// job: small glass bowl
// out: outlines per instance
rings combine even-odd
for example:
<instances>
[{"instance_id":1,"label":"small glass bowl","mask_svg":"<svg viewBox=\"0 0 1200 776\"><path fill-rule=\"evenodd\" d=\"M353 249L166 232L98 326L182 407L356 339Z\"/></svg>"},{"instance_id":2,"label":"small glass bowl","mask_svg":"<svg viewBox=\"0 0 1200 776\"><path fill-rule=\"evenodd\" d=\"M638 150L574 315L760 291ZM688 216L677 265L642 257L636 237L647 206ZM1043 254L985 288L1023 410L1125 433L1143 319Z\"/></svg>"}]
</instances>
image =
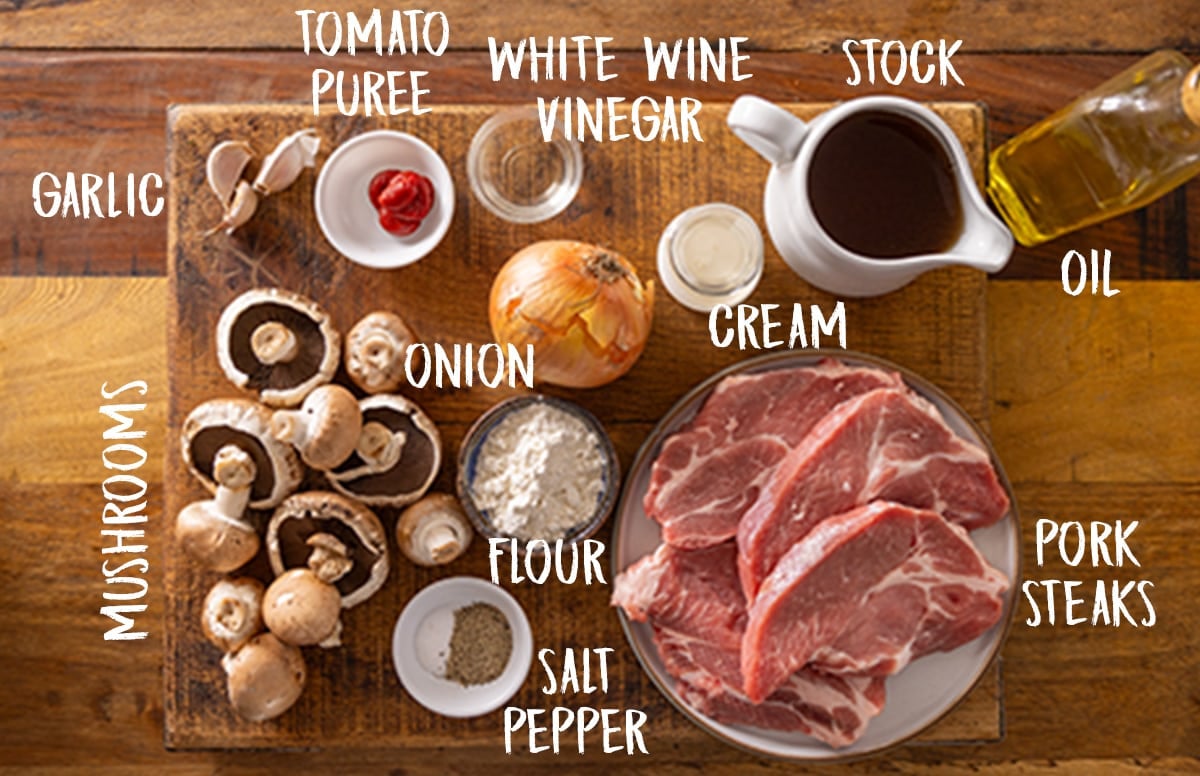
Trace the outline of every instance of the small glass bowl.
<instances>
[{"instance_id":1,"label":"small glass bowl","mask_svg":"<svg viewBox=\"0 0 1200 776\"><path fill-rule=\"evenodd\" d=\"M673 219L661 235L657 251L657 270L662 284L676 301L691 310L706 313L719 304L736 305L753 294L761 278L764 266L764 245L761 232L753 218L742 209L725 203L709 203L687 209ZM708 278L694 273L686 260L688 251L708 253L708 265L727 265L730 269L726 278ZM713 243L715 233L723 233L726 239L720 244ZM703 266L705 257L694 255L697 264Z\"/></svg>"},{"instance_id":2,"label":"small glass bowl","mask_svg":"<svg viewBox=\"0 0 1200 776\"><path fill-rule=\"evenodd\" d=\"M506 534L495 527L487 513L475 504L471 491L477 468L479 455L485 441L498 424L514 412L539 403L547 404L567 412L585 423L595 433L603 460L603 486L594 512L586 521L582 521L561 537L565 545L577 543L594 535L612 512L620 492L620 465L615 449L603 426L597 418L581 406L569 401L540 394L530 394L510 398L499 402L481 415L468 430L459 449L456 491L465 513L480 535L486 538L516 539L523 555L527 550L528 541ZM555 540L539 536L552 545Z\"/></svg>"},{"instance_id":3,"label":"small glass bowl","mask_svg":"<svg viewBox=\"0 0 1200 776\"><path fill-rule=\"evenodd\" d=\"M483 123L472 139L467 158L467 170L470 187L475 196L489 211L508 222L525 224L538 223L561 213L574 199L582 182L584 163L580 144L567 138L557 124L549 141L544 140L538 109L530 107L505 110L492 116Z\"/></svg>"}]
</instances>

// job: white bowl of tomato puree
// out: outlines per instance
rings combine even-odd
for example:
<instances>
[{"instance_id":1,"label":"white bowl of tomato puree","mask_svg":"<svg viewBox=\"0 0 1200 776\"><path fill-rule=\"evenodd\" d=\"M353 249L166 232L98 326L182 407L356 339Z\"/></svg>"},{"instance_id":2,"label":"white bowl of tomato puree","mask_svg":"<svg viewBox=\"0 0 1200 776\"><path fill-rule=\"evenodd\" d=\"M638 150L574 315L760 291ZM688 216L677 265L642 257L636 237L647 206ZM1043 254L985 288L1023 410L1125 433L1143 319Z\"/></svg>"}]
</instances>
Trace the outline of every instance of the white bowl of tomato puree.
<instances>
[{"instance_id":1,"label":"white bowl of tomato puree","mask_svg":"<svg viewBox=\"0 0 1200 776\"><path fill-rule=\"evenodd\" d=\"M315 186L314 205L318 223L326 239L337 251L358 264L379 269L401 268L424 258L436 248L448 231L455 209L455 188L449 169L436 150L415 135L394 130L373 130L353 137L337 147L322 167ZM384 170L411 171L427 178L432 187L432 205L417 227L407 235L386 230L368 191L372 180Z\"/></svg>"}]
</instances>

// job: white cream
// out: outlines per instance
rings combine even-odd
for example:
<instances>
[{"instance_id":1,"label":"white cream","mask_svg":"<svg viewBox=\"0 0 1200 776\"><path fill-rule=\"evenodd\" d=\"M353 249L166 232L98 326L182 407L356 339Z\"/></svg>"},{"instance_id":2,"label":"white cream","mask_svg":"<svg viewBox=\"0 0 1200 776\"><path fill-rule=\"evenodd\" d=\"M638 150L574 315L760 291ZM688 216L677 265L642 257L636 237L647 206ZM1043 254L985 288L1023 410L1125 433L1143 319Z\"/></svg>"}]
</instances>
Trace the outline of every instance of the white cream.
<instances>
[{"instance_id":1,"label":"white cream","mask_svg":"<svg viewBox=\"0 0 1200 776\"><path fill-rule=\"evenodd\" d=\"M761 235L752 218L742 210L722 203L712 203L688 209L675 218L663 233L658 250L658 270L662 283L675 299L690 309L706 312L718 304L735 304L745 299L754 289L761 275L763 264L763 243Z\"/></svg>"}]
</instances>

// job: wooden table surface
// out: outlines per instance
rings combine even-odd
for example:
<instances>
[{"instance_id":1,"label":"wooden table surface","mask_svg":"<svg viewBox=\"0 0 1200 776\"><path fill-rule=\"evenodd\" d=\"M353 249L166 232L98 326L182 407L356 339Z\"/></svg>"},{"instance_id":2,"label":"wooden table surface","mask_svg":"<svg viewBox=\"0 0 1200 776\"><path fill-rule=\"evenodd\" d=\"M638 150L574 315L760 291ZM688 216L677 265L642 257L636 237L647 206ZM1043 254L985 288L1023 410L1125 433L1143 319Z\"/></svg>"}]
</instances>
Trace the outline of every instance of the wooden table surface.
<instances>
[{"instance_id":1,"label":"wooden table surface","mask_svg":"<svg viewBox=\"0 0 1200 776\"><path fill-rule=\"evenodd\" d=\"M180 102L307 101L311 69L321 66L355 72L380 66L373 58L304 56L293 6L266 2L246 11L220 0L176 4L0 2L0 235L10 247L0 259L0 499L3 627L0 631L0 772L173 773L377 772L466 773L545 764L570 769L626 767L668 773L794 770L753 760L714 741L656 750L653 758L504 757L501 743L464 751L367 749L288 752L166 752L162 746L162 550L170 520L162 511L161 471L166 402L166 217L79 221L39 218L31 206L31 182L39 171L164 173L165 107ZM1023 601L1004 652L1005 740L996 744L906 747L876 759L824 772L1055 773L1200 772L1200 565L1191 548L1200 531L1200 408L1195 401L1200 362L1200 183L1193 183L1136 213L1033 249L1021 249L988 287L992 437L1015 485L1024 522L1025 578L1095 580L1149 580L1158 622L1152 627L1027 626ZM1193 0L1028 2L754 3L715 13L708 2L507 4L489 10L460 0L440 5L452 24L452 52L403 64L430 70L438 102L527 102L535 95L691 95L716 102L750 90L776 100L842 100L867 92L844 84L848 68L839 46L844 38L962 39L954 61L965 86L901 86L887 91L926 100L978 100L988 108L994 145L1150 51L1168 45L1200 57L1200 5ZM101 515L103 496L101 389L133 380L149 384L144 417L150 491L148 640L104 642ZM486 37L610 34L619 48L636 49L642 36L743 35L750 39L752 80L737 84L647 84L638 77L640 53L618 54L619 79L599 84L490 83ZM1129 541L1141 567L1071 568L1054 558L1038 569L1031 536L1038 519L1141 522ZM1061 256L1072 249L1110 248L1118 297L1066 296L1058 279Z\"/></svg>"}]
</instances>

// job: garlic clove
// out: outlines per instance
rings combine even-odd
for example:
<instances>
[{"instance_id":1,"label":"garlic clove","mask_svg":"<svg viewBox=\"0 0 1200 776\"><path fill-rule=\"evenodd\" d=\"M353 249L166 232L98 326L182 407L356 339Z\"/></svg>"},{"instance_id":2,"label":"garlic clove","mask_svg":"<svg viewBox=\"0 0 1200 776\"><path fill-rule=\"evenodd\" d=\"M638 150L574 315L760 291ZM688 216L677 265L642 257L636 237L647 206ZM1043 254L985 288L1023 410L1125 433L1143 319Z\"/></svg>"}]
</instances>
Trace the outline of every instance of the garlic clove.
<instances>
[{"instance_id":1,"label":"garlic clove","mask_svg":"<svg viewBox=\"0 0 1200 776\"><path fill-rule=\"evenodd\" d=\"M243 173L252 157L252 151L246 142L226 140L220 143L211 150L206 163L206 172L207 182L223 207L228 207Z\"/></svg>"},{"instance_id":2,"label":"garlic clove","mask_svg":"<svg viewBox=\"0 0 1200 776\"><path fill-rule=\"evenodd\" d=\"M280 142L264 161L260 170L253 183L253 187L261 196L267 196L285 189L295 181L305 167L313 167L320 144L320 139L315 129L308 128L292 134Z\"/></svg>"},{"instance_id":3,"label":"garlic clove","mask_svg":"<svg viewBox=\"0 0 1200 776\"><path fill-rule=\"evenodd\" d=\"M206 232L204 236L209 236L221 230L231 233L244 224L252 217L257 207L258 197L251 185L241 180L237 185L232 201L228 204L222 221Z\"/></svg>"}]
</instances>

